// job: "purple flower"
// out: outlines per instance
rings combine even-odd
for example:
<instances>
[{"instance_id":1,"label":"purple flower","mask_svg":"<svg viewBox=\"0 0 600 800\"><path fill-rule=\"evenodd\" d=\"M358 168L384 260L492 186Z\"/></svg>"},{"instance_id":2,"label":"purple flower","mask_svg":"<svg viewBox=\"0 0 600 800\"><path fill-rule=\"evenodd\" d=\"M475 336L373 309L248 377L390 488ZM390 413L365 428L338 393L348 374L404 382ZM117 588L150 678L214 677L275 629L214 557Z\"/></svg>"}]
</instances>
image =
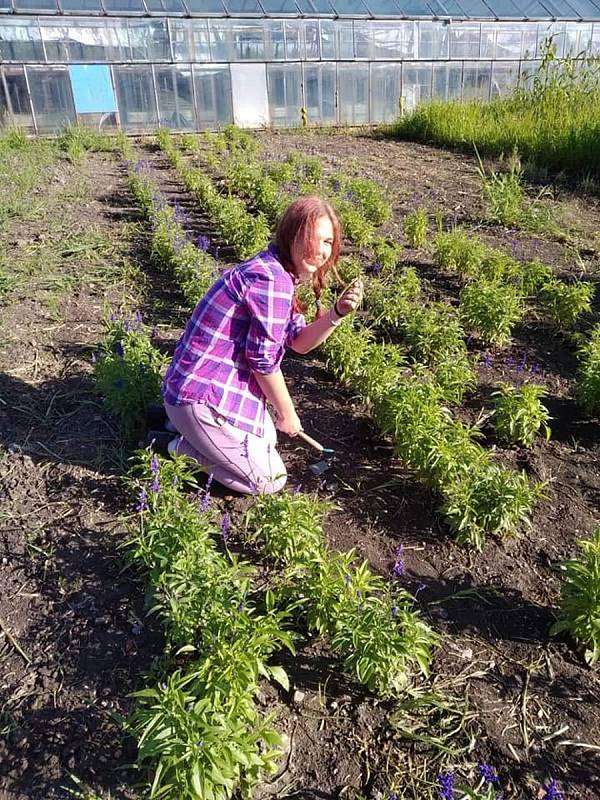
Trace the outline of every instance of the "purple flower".
<instances>
[{"instance_id":1,"label":"purple flower","mask_svg":"<svg viewBox=\"0 0 600 800\"><path fill-rule=\"evenodd\" d=\"M399 800L399 798L397 794L393 793L389 793L388 798L388 800Z\"/></svg>"},{"instance_id":2,"label":"purple flower","mask_svg":"<svg viewBox=\"0 0 600 800\"><path fill-rule=\"evenodd\" d=\"M158 475L155 475L152 482L151 486L151 490L154 494L158 494L160 491L160 485Z\"/></svg>"},{"instance_id":3,"label":"purple flower","mask_svg":"<svg viewBox=\"0 0 600 800\"><path fill-rule=\"evenodd\" d=\"M115 344L115 351L116 355L120 358L124 358L124 350L123 345L121 341L120 341Z\"/></svg>"},{"instance_id":4,"label":"purple flower","mask_svg":"<svg viewBox=\"0 0 600 800\"><path fill-rule=\"evenodd\" d=\"M138 329L141 327L143 318L142 319L142 314L138 309L135 313L135 317L136 329Z\"/></svg>"},{"instance_id":5,"label":"purple flower","mask_svg":"<svg viewBox=\"0 0 600 800\"><path fill-rule=\"evenodd\" d=\"M561 792L555 779L551 779L548 786L543 786L545 793L542 800L563 800L564 796L562 792Z\"/></svg>"},{"instance_id":6,"label":"purple flower","mask_svg":"<svg viewBox=\"0 0 600 800\"><path fill-rule=\"evenodd\" d=\"M130 333L132 331L132 327L130 321L126 319L123 324L123 328L126 333Z\"/></svg>"},{"instance_id":7,"label":"purple flower","mask_svg":"<svg viewBox=\"0 0 600 800\"><path fill-rule=\"evenodd\" d=\"M176 488L178 484L178 478L176 474L173 478L172 483L173 487Z\"/></svg>"},{"instance_id":8,"label":"purple flower","mask_svg":"<svg viewBox=\"0 0 600 800\"><path fill-rule=\"evenodd\" d=\"M370 268L370 272L374 277L378 277L380 275L382 268L380 264L376 263L374 263Z\"/></svg>"},{"instance_id":9,"label":"purple flower","mask_svg":"<svg viewBox=\"0 0 600 800\"><path fill-rule=\"evenodd\" d=\"M208 477L205 489L200 503L199 510L203 513L207 511L210 505L211 500L210 489L213 479L213 475L211 472Z\"/></svg>"},{"instance_id":10,"label":"purple flower","mask_svg":"<svg viewBox=\"0 0 600 800\"><path fill-rule=\"evenodd\" d=\"M237 608L238 612L242 612L244 610L245 606L246 605L242 602L240 602Z\"/></svg>"},{"instance_id":11,"label":"purple flower","mask_svg":"<svg viewBox=\"0 0 600 800\"><path fill-rule=\"evenodd\" d=\"M139 498L139 502L136 508L137 512L142 512L148 510L147 498L147 494L146 490L143 486L140 491Z\"/></svg>"},{"instance_id":12,"label":"purple flower","mask_svg":"<svg viewBox=\"0 0 600 800\"><path fill-rule=\"evenodd\" d=\"M344 581L346 585L349 585L351 583L351 579L352 580L350 575L345 575L344 577Z\"/></svg>"},{"instance_id":13,"label":"purple flower","mask_svg":"<svg viewBox=\"0 0 600 800\"><path fill-rule=\"evenodd\" d=\"M197 239L197 247L203 252L207 252L209 248L210 244L210 240L208 236L204 235L200 235Z\"/></svg>"},{"instance_id":14,"label":"purple flower","mask_svg":"<svg viewBox=\"0 0 600 800\"><path fill-rule=\"evenodd\" d=\"M511 369L514 364L514 359L512 356L508 356L506 359L506 365Z\"/></svg>"},{"instance_id":15,"label":"purple flower","mask_svg":"<svg viewBox=\"0 0 600 800\"><path fill-rule=\"evenodd\" d=\"M113 322L117 321L117 317L115 313L116 312L111 312L109 319L112 323Z\"/></svg>"},{"instance_id":16,"label":"purple flower","mask_svg":"<svg viewBox=\"0 0 600 800\"><path fill-rule=\"evenodd\" d=\"M157 477L159 470L159 462L158 457L156 453L154 453L151 462L151 466L152 474Z\"/></svg>"},{"instance_id":17,"label":"purple flower","mask_svg":"<svg viewBox=\"0 0 600 800\"><path fill-rule=\"evenodd\" d=\"M118 378L114 383L115 388L120 391L122 391L123 390L125 385L124 382L122 378Z\"/></svg>"},{"instance_id":18,"label":"purple flower","mask_svg":"<svg viewBox=\"0 0 600 800\"><path fill-rule=\"evenodd\" d=\"M491 355L487 353L483 356L482 362L486 368L488 368L492 366L493 360Z\"/></svg>"},{"instance_id":19,"label":"purple flower","mask_svg":"<svg viewBox=\"0 0 600 800\"><path fill-rule=\"evenodd\" d=\"M294 488L293 493L296 495L301 493L302 488L302 484L299 484Z\"/></svg>"},{"instance_id":20,"label":"purple flower","mask_svg":"<svg viewBox=\"0 0 600 800\"><path fill-rule=\"evenodd\" d=\"M438 778L440 788L439 795L440 800L454 800L455 796L454 791L454 772L448 772L446 773L441 773Z\"/></svg>"},{"instance_id":21,"label":"purple flower","mask_svg":"<svg viewBox=\"0 0 600 800\"><path fill-rule=\"evenodd\" d=\"M214 251L214 256L215 260L218 260L220 251L220 247L219 246L215 246Z\"/></svg>"},{"instance_id":22,"label":"purple flower","mask_svg":"<svg viewBox=\"0 0 600 800\"><path fill-rule=\"evenodd\" d=\"M92 352L91 357L91 361L94 366L97 362L97 357L95 352Z\"/></svg>"},{"instance_id":23,"label":"purple flower","mask_svg":"<svg viewBox=\"0 0 600 800\"><path fill-rule=\"evenodd\" d=\"M405 561L403 555L403 549L402 545L399 545L396 551L396 559L393 568L392 572L394 578L401 578L405 571Z\"/></svg>"},{"instance_id":24,"label":"purple flower","mask_svg":"<svg viewBox=\"0 0 600 800\"><path fill-rule=\"evenodd\" d=\"M221 535L224 543L227 545L229 539L230 533L230 517L228 513L225 513L222 518L221 523Z\"/></svg>"},{"instance_id":25,"label":"purple flower","mask_svg":"<svg viewBox=\"0 0 600 800\"><path fill-rule=\"evenodd\" d=\"M398 607L394 605L394 606L391 607L390 612L391 615L393 619L394 618L397 616L398 612Z\"/></svg>"},{"instance_id":26,"label":"purple flower","mask_svg":"<svg viewBox=\"0 0 600 800\"><path fill-rule=\"evenodd\" d=\"M479 763L478 768L480 774L488 785L499 785L500 781L498 776L490 765L486 763Z\"/></svg>"}]
</instances>

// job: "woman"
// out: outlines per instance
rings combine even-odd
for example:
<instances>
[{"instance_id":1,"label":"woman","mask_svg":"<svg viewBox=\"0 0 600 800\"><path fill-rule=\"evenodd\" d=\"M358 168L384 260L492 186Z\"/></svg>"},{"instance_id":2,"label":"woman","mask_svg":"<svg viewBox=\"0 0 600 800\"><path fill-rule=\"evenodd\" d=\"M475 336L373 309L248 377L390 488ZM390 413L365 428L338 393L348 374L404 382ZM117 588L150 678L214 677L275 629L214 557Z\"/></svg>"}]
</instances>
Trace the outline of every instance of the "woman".
<instances>
[{"instance_id":1,"label":"woman","mask_svg":"<svg viewBox=\"0 0 600 800\"><path fill-rule=\"evenodd\" d=\"M295 286L302 281L311 282L318 300L328 271L338 261L341 245L340 225L330 205L318 196L299 198L288 207L278 226L274 244L249 260L225 272L197 305L176 348L173 360L165 376L163 391L167 416L181 436L170 443L168 452L188 455L213 474L215 479L230 489L244 493L276 492L284 486L287 476L285 467L276 449L276 428L292 437L303 429L280 369L285 348L290 347L297 353L307 353L325 340L344 316L357 308L362 298L362 281L353 282L342 294L332 308L307 325L294 294ZM266 408L267 400L276 411L275 425Z\"/></svg>"}]
</instances>

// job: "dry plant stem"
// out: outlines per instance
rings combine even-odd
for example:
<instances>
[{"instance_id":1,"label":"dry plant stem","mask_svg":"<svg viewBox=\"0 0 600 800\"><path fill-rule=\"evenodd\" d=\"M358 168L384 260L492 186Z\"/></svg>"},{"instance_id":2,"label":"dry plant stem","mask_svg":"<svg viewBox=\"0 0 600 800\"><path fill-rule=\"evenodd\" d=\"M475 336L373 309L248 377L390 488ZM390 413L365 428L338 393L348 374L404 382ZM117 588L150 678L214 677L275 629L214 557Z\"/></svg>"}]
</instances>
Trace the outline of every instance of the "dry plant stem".
<instances>
[{"instance_id":1,"label":"dry plant stem","mask_svg":"<svg viewBox=\"0 0 600 800\"><path fill-rule=\"evenodd\" d=\"M13 636L5 622L0 617L0 628L3 632L6 637L12 645L28 664L31 664L31 659L24 651Z\"/></svg>"}]
</instances>

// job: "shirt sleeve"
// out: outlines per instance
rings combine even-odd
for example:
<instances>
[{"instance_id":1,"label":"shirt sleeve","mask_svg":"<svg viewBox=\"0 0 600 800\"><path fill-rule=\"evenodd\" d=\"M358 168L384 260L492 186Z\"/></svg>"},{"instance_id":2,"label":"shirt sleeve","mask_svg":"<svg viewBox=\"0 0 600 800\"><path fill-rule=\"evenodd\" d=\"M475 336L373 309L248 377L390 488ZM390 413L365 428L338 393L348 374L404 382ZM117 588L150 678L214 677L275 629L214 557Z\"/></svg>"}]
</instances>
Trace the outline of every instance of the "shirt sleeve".
<instances>
[{"instance_id":1,"label":"shirt sleeve","mask_svg":"<svg viewBox=\"0 0 600 800\"><path fill-rule=\"evenodd\" d=\"M307 325L304 315L300 313L293 313L288 323L285 344L286 348L291 348L293 346L293 342L300 333Z\"/></svg>"},{"instance_id":2,"label":"shirt sleeve","mask_svg":"<svg viewBox=\"0 0 600 800\"><path fill-rule=\"evenodd\" d=\"M289 292L268 270L261 270L246 276L248 282L244 300L250 315L250 323L246 340L245 356L251 370L263 374L269 374L277 370L282 360L287 335L292 298Z\"/></svg>"}]
</instances>

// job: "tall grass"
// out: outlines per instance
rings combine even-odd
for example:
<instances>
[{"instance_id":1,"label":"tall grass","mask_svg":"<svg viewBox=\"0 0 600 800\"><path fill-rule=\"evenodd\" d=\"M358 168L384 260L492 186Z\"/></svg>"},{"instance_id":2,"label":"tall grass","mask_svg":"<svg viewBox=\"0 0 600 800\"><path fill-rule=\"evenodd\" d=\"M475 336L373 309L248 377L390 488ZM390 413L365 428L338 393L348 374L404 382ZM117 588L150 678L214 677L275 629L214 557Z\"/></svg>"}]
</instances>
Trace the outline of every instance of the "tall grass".
<instances>
[{"instance_id":1,"label":"tall grass","mask_svg":"<svg viewBox=\"0 0 600 800\"><path fill-rule=\"evenodd\" d=\"M557 60L550 42L537 73L527 78L509 96L489 101L436 101L418 106L413 112L399 120L387 129L392 137L429 142L472 152L474 144L481 153L495 156L511 153L515 147L527 163L550 173L564 172L575 177L600 176L600 61L590 58L583 61Z\"/></svg>"}]
</instances>

